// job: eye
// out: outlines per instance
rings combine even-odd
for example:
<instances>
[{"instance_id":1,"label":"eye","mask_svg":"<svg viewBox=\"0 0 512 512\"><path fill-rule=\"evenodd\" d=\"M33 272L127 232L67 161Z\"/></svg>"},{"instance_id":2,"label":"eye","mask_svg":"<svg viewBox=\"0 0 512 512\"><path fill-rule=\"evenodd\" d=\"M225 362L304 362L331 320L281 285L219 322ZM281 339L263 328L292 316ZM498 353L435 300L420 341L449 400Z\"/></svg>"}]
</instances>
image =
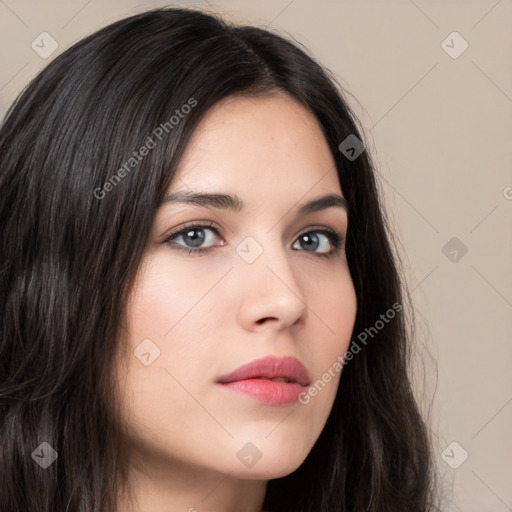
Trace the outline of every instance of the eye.
<instances>
[{"instance_id":1,"label":"eye","mask_svg":"<svg viewBox=\"0 0 512 512\"><path fill-rule=\"evenodd\" d=\"M215 228L213 223L208 224L194 224L186 226L178 231L171 233L164 242L169 243L178 250L181 250L189 252L203 252L211 248L211 246L205 247L199 247L206 241L210 241L215 237L205 235L204 231L210 231L219 237L219 231ZM181 237L185 243L185 246L175 243L175 241L180 239Z\"/></svg>"},{"instance_id":2,"label":"eye","mask_svg":"<svg viewBox=\"0 0 512 512\"><path fill-rule=\"evenodd\" d=\"M299 244L306 248L306 252L312 252L325 257L333 256L341 250L341 246L343 241L343 237L335 231L328 228L310 228L309 231L302 233L298 238L294 245ZM318 247L322 250L317 251ZM326 243L326 238L329 243ZM318 236L320 233L321 237ZM328 247L330 244L331 248Z\"/></svg>"},{"instance_id":3,"label":"eye","mask_svg":"<svg viewBox=\"0 0 512 512\"><path fill-rule=\"evenodd\" d=\"M202 253L211 250L215 245L215 237L220 237L219 231L212 222L207 224L190 224L170 234L163 242L169 244L176 250L188 252L189 255ZM301 234L293 245L294 249L298 243L307 252L323 257L332 257L339 253L344 239L341 234L329 228L323 227L314 227ZM208 236L208 232L213 233ZM179 243L181 238L183 243ZM227 245L223 243L219 245Z\"/></svg>"}]
</instances>

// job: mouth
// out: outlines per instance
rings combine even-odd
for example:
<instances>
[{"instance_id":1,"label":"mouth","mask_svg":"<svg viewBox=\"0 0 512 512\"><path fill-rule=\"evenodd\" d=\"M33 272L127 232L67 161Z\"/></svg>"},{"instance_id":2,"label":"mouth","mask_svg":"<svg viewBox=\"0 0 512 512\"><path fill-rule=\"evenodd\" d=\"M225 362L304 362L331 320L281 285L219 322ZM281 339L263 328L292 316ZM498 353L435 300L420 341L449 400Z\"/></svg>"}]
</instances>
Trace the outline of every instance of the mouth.
<instances>
[{"instance_id":1,"label":"mouth","mask_svg":"<svg viewBox=\"0 0 512 512\"><path fill-rule=\"evenodd\" d=\"M296 382L296 381L286 378L280 378L282 377L275 378L257 377L253 377L252 380L267 380L275 382L284 382L288 383L291 382Z\"/></svg>"},{"instance_id":2,"label":"mouth","mask_svg":"<svg viewBox=\"0 0 512 512\"><path fill-rule=\"evenodd\" d=\"M310 378L307 370L303 364L294 357L286 357L280 358L271 356L253 361L218 379L217 383L226 389L247 395L258 402L270 405L288 405L298 401L298 396L310 385Z\"/></svg>"}]
</instances>

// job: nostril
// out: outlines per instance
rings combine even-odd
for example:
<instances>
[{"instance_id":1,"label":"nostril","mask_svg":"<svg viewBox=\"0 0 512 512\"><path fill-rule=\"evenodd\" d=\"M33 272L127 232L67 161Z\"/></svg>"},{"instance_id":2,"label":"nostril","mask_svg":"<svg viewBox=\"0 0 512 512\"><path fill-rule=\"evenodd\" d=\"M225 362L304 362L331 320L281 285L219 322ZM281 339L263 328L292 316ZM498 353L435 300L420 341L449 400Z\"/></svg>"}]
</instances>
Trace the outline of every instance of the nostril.
<instances>
[{"instance_id":1,"label":"nostril","mask_svg":"<svg viewBox=\"0 0 512 512\"><path fill-rule=\"evenodd\" d=\"M268 319L272 319L272 317L267 317L265 318L259 319L257 322L257 324L261 324L267 320Z\"/></svg>"}]
</instances>

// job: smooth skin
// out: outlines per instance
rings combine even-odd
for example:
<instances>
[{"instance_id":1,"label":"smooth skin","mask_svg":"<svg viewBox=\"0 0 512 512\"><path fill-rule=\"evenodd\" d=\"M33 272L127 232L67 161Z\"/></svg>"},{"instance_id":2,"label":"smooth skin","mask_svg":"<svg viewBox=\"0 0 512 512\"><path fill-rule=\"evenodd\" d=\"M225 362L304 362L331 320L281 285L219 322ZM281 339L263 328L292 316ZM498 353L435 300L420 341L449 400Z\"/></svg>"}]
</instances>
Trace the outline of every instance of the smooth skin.
<instances>
[{"instance_id":1,"label":"smooth skin","mask_svg":"<svg viewBox=\"0 0 512 512\"><path fill-rule=\"evenodd\" d=\"M322 228L330 228L345 238L348 225L347 212L338 206L296 217L298 206L329 193L343 196L337 177L335 164L316 118L286 93L263 98L229 97L218 103L201 121L186 149L168 193L181 191L235 194L246 204L242 211L165 201L158 209L135 284L125 309L126 335L121 344L127 350L128 358L120 356L118 364L124 420L132 433L126 441L133 463L131 488L136 500L132 504L120 497L120 512L261 512L267 481L293 472L303 462L322 431L332 407L339 382L340 372L308 403L276 406L262 404L247 396L222 388L215 380L246 363L268 355L297 357L307 368L314 384L348 348L358 306L343 244L338 252ZM142 341L149 339L160 351L160 355L147 367L133 353ZM256 464L248 468L236 454L249 442L262 454ZM208 228L195 228L191 225L213 223L219 234ZM187 226L185 232L166 242L170 235ZM251 264L240 255L258 255ZM188 253L196 247L209 249L202 253Z\"/></svg>"}]
</instances>

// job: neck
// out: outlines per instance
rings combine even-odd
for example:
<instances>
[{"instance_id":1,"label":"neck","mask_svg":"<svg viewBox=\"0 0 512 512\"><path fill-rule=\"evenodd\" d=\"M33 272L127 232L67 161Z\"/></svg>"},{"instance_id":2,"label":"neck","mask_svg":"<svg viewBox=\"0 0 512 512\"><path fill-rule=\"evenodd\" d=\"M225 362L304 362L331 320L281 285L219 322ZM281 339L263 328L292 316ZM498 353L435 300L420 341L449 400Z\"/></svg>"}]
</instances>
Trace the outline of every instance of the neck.
<instances>
[{"instance_id":1,"label":"neck","mask_svg":"<svg viewBox=\"0 0 512 512\"><path fill-rule=\"evenodd\" d=\"M267 481L263 480L249 480L233 478L230 474L224 474L203 468L182 465L173 467L150 464L150 471L144 468L132 469L129 481L119 499L118 512L264 512L263 507Z\"/></svg>"}]
</instances>

